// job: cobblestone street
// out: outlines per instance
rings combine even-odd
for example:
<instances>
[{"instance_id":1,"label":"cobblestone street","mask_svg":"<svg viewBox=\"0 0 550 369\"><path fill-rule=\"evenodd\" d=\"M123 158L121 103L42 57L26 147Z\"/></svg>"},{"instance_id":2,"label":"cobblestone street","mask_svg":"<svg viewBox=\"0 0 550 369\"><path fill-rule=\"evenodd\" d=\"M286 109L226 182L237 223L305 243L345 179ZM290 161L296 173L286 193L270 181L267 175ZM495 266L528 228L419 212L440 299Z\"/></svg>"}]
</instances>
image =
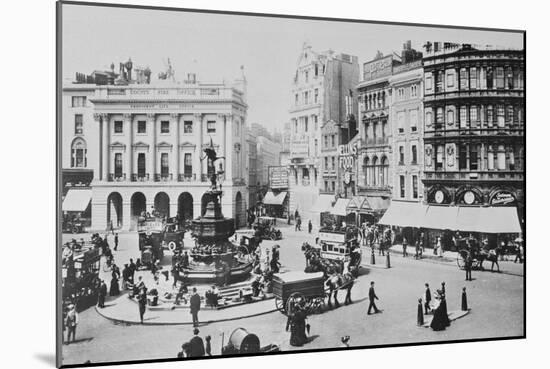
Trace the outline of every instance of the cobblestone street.
<instances>
[{"instance_id":1,"label":"cobblestone street","mask_svg":"<svg viewBox=\"0 0 550 369\"><path fill-rule=\"evenodd\" d=\"M353 304L309 317L311 342L305 345L304 349L339 347L341 335L350 335L350 345L373 345L514 336L523 335L523 265L507 261L501 262L501 273L486 271L474 271L472 282L464 282L464 272L458 269L456 263L428 259L419 261L392 254L390 270L385 268L385 260L378 256L376 265L370 267L370 256L363 250L363 269L351 296L366 296L370 280L376 282L376 292L380 299L377 303L384 313L367 316L366 311L369 302L364 298L354 300ZM186 325L147 326L116 324L102 317L92 307L80 313L80 324L77 331L77 343L64 345L64 364L78 364L88 360L92 362L157 359L175 357L181 345L192 336L191 327ZM226 342L233 329L242 327L259 336L262 345L273 343L280 345L283 351L297 349L288 345L289 333L285 332L286 317L278 311L264 315L210 324L201 326L201 336L212 335L212 354L220 355L223 332ZM424 283L428 282L433 292L439 287L442 280L446 282L448 306L449 311L460 310L460 294L463 286L467 287L469 305L472 310L469 314L453 322L447 330L438 332L416 326L416 301L424 292ZM275 242L281 246L281 258L283 270L303 270L304 258L300 248L303 241L314 242L314 234L309 235L306 231L298 232L283 225L283 240ZM115 255L115 262L122 266L129 258L138 256L137 237L136 233L122 233L119 248ZM262 246L270 248L275 241L264 241ZM169 256L165 256L164 265L169 263ZM249 307L253 315L254 303ZM338 298L343 301L343 294Z\"/></svg>"}]
</instances>

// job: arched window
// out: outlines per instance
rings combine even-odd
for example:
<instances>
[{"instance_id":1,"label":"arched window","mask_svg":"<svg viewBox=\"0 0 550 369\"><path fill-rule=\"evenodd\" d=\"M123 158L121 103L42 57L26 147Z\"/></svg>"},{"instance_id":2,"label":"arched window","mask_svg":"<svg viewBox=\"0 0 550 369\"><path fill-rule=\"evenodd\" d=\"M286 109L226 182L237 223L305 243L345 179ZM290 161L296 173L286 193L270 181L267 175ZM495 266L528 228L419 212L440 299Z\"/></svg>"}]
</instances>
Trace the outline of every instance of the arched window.
<instances>
[{"instance_id":1,"label":"arched window","mask_svg":"<svg viewBox=\"0 0 550 369\"><path fill-rule=\"evenodd\" d=\"M371 185L376 187L379 181L378 174L378 159L375 155L372 160L371 173Z\"/></svg>"},{"instance_id":2,"label":"arched window","mask_svg":"<svg viewBox=\"0 0 550 369\"><path fill-rule=\"evenodd\" d=\"M71 146L71 168L83 168L87 167L87 148L86 143L84 139L79 137L74 140Z\"/></svg>"},{"instance_id":3,"label":"arched window","mask_svg":"<svg viewBox=\"0 0 550 369\"><path fill-rule=\"evenodd\" d=\"M380 175L380 185L383 186L387 186L388 184L388 176L389 164L388 160L386 156L383 156L381 160Z\"/></svg>"},{"instance_id":4,"label":"arched window","mask_svg":"<svg viewBox=\"0 0 550 369\"><path fill-rule=\"evenodd\" d=\"M363 169L364 181L364 185L367 186L369 185L369 181L371 177L369 172L370 168L370 161L368 157L365 157L363 163Z\"/></svg>"}]
</instances>

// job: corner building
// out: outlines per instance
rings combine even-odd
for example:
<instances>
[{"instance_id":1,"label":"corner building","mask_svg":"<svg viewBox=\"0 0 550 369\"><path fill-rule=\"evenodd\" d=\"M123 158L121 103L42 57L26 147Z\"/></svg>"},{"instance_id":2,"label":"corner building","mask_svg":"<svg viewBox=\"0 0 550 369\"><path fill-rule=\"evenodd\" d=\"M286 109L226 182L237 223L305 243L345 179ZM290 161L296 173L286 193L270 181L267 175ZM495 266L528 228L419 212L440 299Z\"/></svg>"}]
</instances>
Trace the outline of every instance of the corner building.
<instances>
[{"instance_id":1,"label":"corner building","mask_svg":"<svg viewBox=\"0 0 550 369\"><path fill-rule=\"evenodd\" d=\"M429 42L424 59L424 182L425 200L428 204L478 206L517 206L520 221L523 225L525 156L524 137L525 121L524 98L524 51L464 44L460 45L435 43L432 48Z\"/></svg>"},{"instance_id":2,"label":"corner building","mask_svg":"<svg viewBox=\"0 0 550 369\"><path fill-rule=\"evenodd\" d=\"M324 52L315 52L310 45L304 44L297 65L291 91L290 126L289 180L290 184L290 210L292 215L297 209L304 220L319 218L312 209L319 196L320 189L324 189L324 181L321 176L322 165L321 160L321 127L330 120L339 123L343 123L347 121L346 98L356 85L359 77L359 66L357 57L346 54L336 54L331 50Z\"/></svg>"},{"instance_id":3,"label":"corner building","mask_svg":"<svg viewBox=\"0 0 550 369\"><path fill-rule=\"evenodd\" d=\"M64 87L64 94L72 99L82 95L89 103L86 114L93 118L93 127L84 133L90 138L85 152L92 160L86 164L94 169L94 179L92 183L92 230L104 230L111 226L126 230L135 229L137 218L142 211L149 211L153 206L163 214L172 217L178 214L184 219L193 219L203 214L206 204L201 197L210 184L207 160L201 160L204 155L203 149L213 143L218 155L226 158L216 162L216 171L223 171L223 185L222 210L225 216L234 218L238 226L245 225L245 211L248 199L246 161L246 118L247 106L244 93L237 88L223 84L202 84L194 80L181 83L160 80L157 84L101 85L83 84L71 84ZM71 122L71 110L63 114L63 121ZM69 128L64 123L64 131Z\"/></svg>"}]
</instances>

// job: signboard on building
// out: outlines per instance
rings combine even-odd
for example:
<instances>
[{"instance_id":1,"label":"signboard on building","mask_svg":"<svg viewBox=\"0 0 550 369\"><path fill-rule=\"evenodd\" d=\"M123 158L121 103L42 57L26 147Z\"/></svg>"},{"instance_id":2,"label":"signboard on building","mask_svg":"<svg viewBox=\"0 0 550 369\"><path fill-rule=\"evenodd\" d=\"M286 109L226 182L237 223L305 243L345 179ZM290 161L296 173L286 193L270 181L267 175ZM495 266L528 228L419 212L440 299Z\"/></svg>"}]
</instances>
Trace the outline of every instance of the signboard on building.
<instances>
[{"instance_id":1,"label":"signboard on building","mask_svg":"<svg viewBox=\"0 0 550 369\"><path fill-rule=\"evenodd\" d=\"M496 193L495 193L491 199L490 204L493 205L513 205L515 202L515 198L513 194L507 191L500 191Z\"/></svg>"},{"instance_id":2,"label":"signboard on building","mask_svg":"<svg viewBox=\"0 0 550 369\"><path fill-rule=\"evenodd\" d=\"M392 61L393 57L391 55L363 64L363 80L367 81L387 76L391 75L392 69Z\"/></svg>"},{"instance_id":3,"label":"signboard on building","mask_svg":"<svg viewBox=\"0 0 550 369\"><path fill-rule=\"evenodd\" d=\"M272 189L285 189L289 187L289 176L288 169L283 166L272 166L268 168L269 178L269 187Z\"/></svg>"},{"instance_id":4,"label":"signboard on building","mask_svg":"<svg viewBox=\"0 0 550 369\"><path fill-rule=\"evenodd\" d=\"M353 143L338 146L339 167L346 170L350 170L354 168L355 162L358 153L359 145L357 141Z\"/></svg>"},{"instance_id":5,"label":"signboard on building","mask_svg":"<svg viewBox=\"0 0 550 369\"><path fill-rule=\"evenodd\" d=\"M293 157L308 157L309 155L309 142L306 138L305 140L295 140L291 142L290 152L290 156Z\"/></svg>"}]
</instances>

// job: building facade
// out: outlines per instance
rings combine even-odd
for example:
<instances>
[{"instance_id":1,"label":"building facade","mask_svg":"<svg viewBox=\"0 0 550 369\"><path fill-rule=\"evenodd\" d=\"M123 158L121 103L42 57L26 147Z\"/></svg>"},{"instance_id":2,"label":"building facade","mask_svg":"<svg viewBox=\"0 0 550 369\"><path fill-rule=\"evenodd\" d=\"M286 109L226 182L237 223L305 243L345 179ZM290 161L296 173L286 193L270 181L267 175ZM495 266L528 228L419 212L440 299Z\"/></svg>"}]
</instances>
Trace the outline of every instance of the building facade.
<instances>
[{"instance_id":1,"label":"building facade","mask_svg":"<svg viewBox=\"0 0 550 369\"><path fill-rule=\"evenodd\" d=\"M291 91L290 126L290 207L292 214L297 210L307 218L311 219L315 216L310 210L315 202L324 183L320 178L321 166L321 127L326 121L346 122L346 104L349 93L357 83L359 72L357 57L344 54L335 54L331 51L320 53L313 50L311 46L304 44L296 69Z\"/></svg>"},{"instance_id":2,"label":"building facade","mask_svg":"<svg viewBox=\"0 0 550 369\"><path fill-rule=\"evenodd\" d=\"M248 194L249 196L248 201L249 207L255 205L259 200L258 193L259 181L257 175L258 162L257 151L257 142L256 137L248 128L246 137L247 153L247 159L248 181L247 183L248 187Z\"/></svg>"},{"instance_id":3,"label":"building facade","mask_svg":"<svg viewBox=\"0 0 550 369\"><path fill-rule=\"evenodd\" d=\"M423 198L423 187L422 183L423 169L423 81L422 59L395 66L389 81L392 95L392 101L390 109L391 133L392 150L391 165L393 169L392 198L407 201L421 202Z\"/></svg>"},{"instance_id":4,"label":"building facade","mask_svg":"<svg viewBox=\"0 0 550 369\"><path fill-rule=\"evenodd\" d=\"M264 136L260 136L256 138L257 142L257 156L258 160L257 165L257 177L261 187L267 187L269 184L269 167L275 166L279 165L280 160L281 144L274 142L269 138Z\"/></svg>"},{"instance_id":5,"label":"building facade","mask_svg":"<svg viewBox=\"0 0 550 369\"><path fill-rule=\"evenodd\" d=\"M428 43L424 61L424 177L425 199L428 204L480 206L515 205L519 208L520 220L523 216L525 156L524 137L525 122L524 91L524 77L525 63L523 50L508 50L485 46Z\"/></svg>"},{"instance_id":6,"label":"building facade","mask_svg":"<svg viewBox=\"0 0 550 369\"><path fill-rule=\"evenodd\" d=\"M241 89L225 84L202 84L193 77L181 83L166 78L154 84L138 84L129 77L116 84L71 83L63 87L63 142L71 142L71 153L68 158L68 147L62 149L63 165L69 167L74 163L81 163L95 172L92 187L92 229L99 230L111 227L133 230L138 215L143 211L149 211L153 206L164 215L195 218L201 214L206 205L202 200L203 193L210 185L207 160L203 160L203 149L213 144L219 156L226 158L216 162L216 170L221 173L223 190L222 207L225 216L235 218L238 225L244 225L246 204L248 200L246 151L246 98ZM79 132L79 114L82 114L82 133L73 139L64 136Z\"/></svg>"},{"instance_id":7,"label":"building facade","mask_svg":"<svg viewBox=\"0 0 550 369\"><path fill-rule=\"evenodd\" d=\"M393 173L392 159L393 155L392 138L392 125L390 111L392 100L392 89L390 85L390 79L394 66L401 63L392 55L385 56L379 55L373 60L363 64L363 80L357 85L357 90L361 103L360 107L359 128L362 145L360 151L361 168L360 173L358 191L360 195L365 196L367 200L378 208L373 210L384 210L388 205L392 195Z\"/></svg>"}]
</instances>

